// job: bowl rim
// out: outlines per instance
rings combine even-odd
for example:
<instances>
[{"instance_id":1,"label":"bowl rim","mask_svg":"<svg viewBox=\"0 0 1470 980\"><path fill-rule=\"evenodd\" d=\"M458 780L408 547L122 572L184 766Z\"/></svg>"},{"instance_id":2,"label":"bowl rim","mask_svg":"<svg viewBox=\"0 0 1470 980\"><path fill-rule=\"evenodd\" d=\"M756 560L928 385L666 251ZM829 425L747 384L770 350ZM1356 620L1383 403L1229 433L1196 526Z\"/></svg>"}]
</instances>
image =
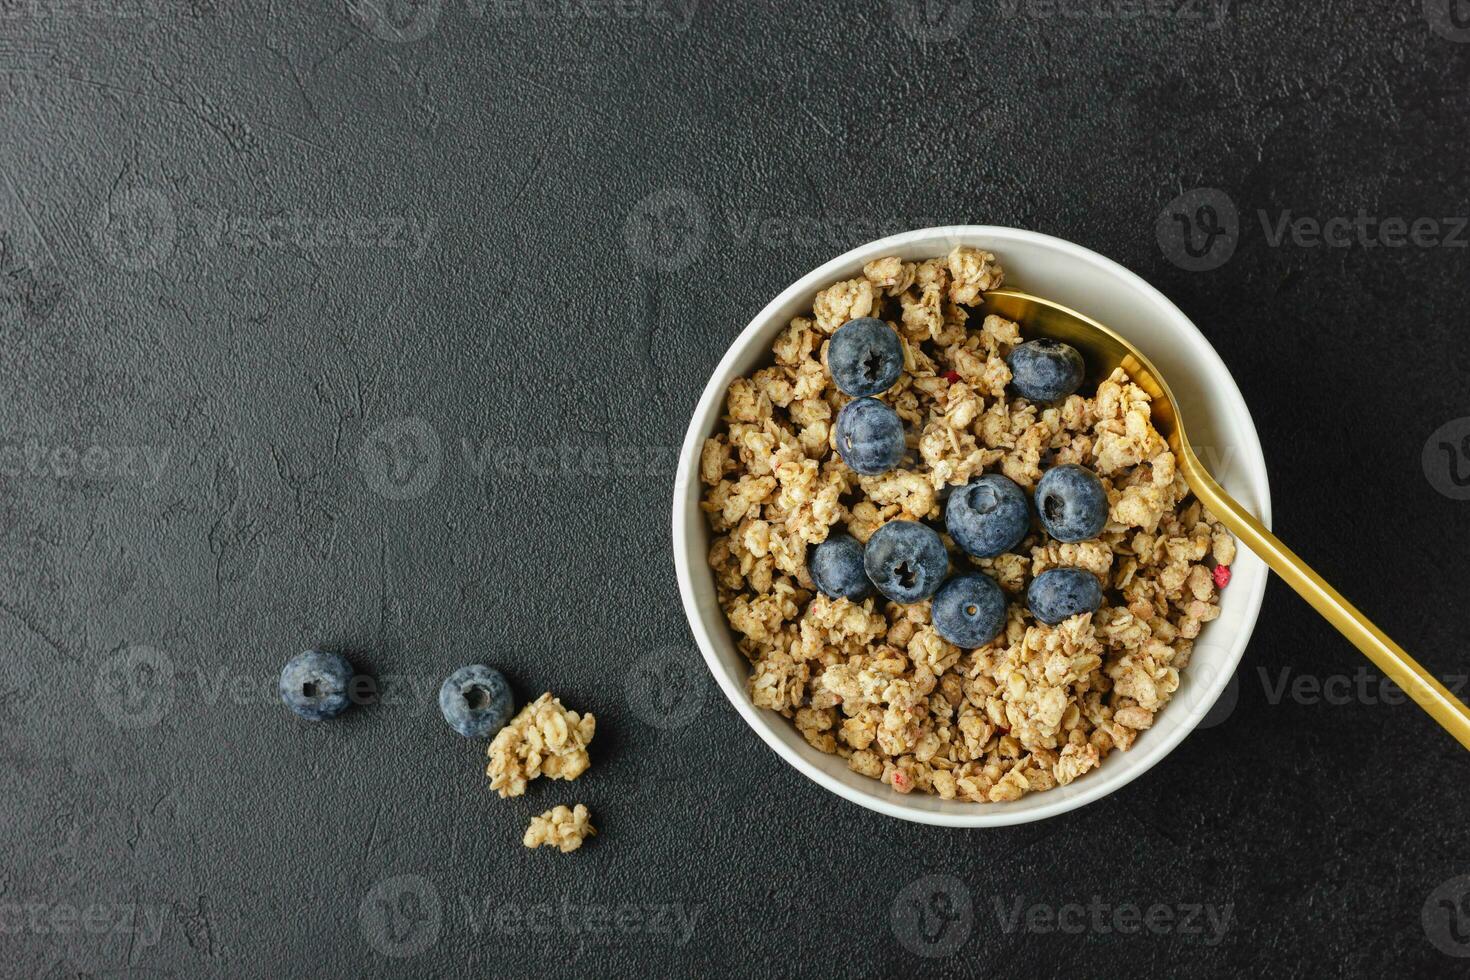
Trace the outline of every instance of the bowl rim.
<instances>
[{"instance_id":1,"label":"bowl rim","mask_svg":"<svg viewBox=\"0 0 1470 980\"><path fill-rule=\"evenodd\" d=\"M918 243L988 245L986 239L1019 241L1063 252L1122 282L1152 304L1207 362L1204 371L1227 379L1240 418L1229 430L1244 442L1245 458L1254 464L1259 520L1269 529L1272 522L1270 491L1256 425L1231 372L1198 327L1167 297L1141 277L1115 261L1073 242L1035 231L995 225L951 225L918 229L877 239L844 252L799 277L759 310L730 344L710 376L692 414L680 452L673 493L672 540L676 573L683 609L708 671L744 721L772 751L813 782L842 798L877 813L907 821L945 827L999 827L1041 820L1085 806L1130 784L1167 756L1197 727L1235 675L1258 619L1269 574L1259 575L1250 590L1225 668L1209 679L1207 689L1190 714L1173 729L1128 753L1136 764L1110 777L1101 768L1073 794L1060 794L1017 812L1006 803L973 804L975 813L936 812L912 807L881 783L873 782L887 792L861 791L841 782L790 749L775 733L774 722L780 715L755 706L740 683L726 673L698 604L690 563L690 540L686 530L688 485L698 483L697 466L710 419L718 419L718 406L726 387L716 384L768 326L775 313L800 294L811 294L847 274L847 268Z\"/></svg>"}]
</instances>

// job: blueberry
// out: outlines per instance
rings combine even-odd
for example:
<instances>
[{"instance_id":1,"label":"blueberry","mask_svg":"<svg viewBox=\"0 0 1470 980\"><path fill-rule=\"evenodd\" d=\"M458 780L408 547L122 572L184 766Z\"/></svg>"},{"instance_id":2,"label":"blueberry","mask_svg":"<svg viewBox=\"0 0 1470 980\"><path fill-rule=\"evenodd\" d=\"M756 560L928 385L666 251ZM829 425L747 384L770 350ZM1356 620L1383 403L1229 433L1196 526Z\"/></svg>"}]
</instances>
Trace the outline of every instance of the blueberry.
<instances>
[{"instance_id":1,"label":"blueberry","mask_svg":"<svg viewBox=\"0 0 1470 980\"><path fill-rule=\"evenodd\" d=\"M1075 464L1066 464L1049 469L1041 478L1035 490L1036 510L1043 526L1054 539L1064 542L1078 542L1096 537L1107 523L1109 512L1108 497L1099 479L1090 470Z\"/></svg>"},{"instance_id":2,"label":"blueberry","mask_svg":"<svg viewBox=\"0 0 1470 980\"><path fill-rule=\"evenodd\" d=\"M836 425L836 446L843 460L852 470L862 475L878 475L894 468L904 457L906 446L903 424L895 411L887 405L872 398L859 398L848 403L839 413Z\"/></svg>"},{"instance_id":3,"label":"blueberry","mask_svg":"<svg viewBox=\"0 0 1470 980\"><path fill-rule=\"evenodd\" d=\"M1084 361L1076 349L1062 342L1048 339L1037 339L1016 347L1006 359L1012 374L1012 386L1023 396L1034 401L1053 402L1063 399L1075 392L1081 384L1085 371Z\"/></svg>"},{"instance_id":4,"label":"blueberry","mask_svg":"<svg viewBox=\"0 0 1470 980\"><path fill-rule=\"evenodd\" d=\"M821 592L832 598L846 598L857 602L872 593L873 586L864 569L864 546L850 535L838 532L830 534L825 541L815 546L807 564L814 583Z\"/></svg>"},{"instance_id":5,"label":"blueberry","mask_svg":"<svg viewBox=\"0 0 1470 980\"><path fill-rule=\"evenodd\" d=\"M930 597L938 590L948 569L948 554L938 534L926 525L911 521L897 520L883 525L870 537L864 552L864 566L868 577L883 595L896 602L913 603Z\"/></svg>"},{"instance_id":6,"label":"blueberry","mask_svg":"<svg viewBox=\"0 0 1470 980\"><path fill-rule=\"evenodd\" d=\"M978 557L993 557L1014 548L1025 536L1030 526L1030 509L1025 492L1009 478L999 474L987 474L979 477L951 494L946 506L945 517L947 530L956 543L969 554Z\"/></svg>"},{"instance_id":7,"label":"blueberry","mask_svg":"<svg viewBox=\"0 0 1470 980\"><path fill-rule=\"evenodd\" d=\"M946 640L962 648L973 649L986 645L1000 633L1006 622L1006 598L1000 587L989 576L976 572L955 575L941 587L933 600L931 616L935 630Z\"/></svg>"},{"instance_id":8,"label":"blueberry","mask_svg":"<svg viewBox=\"0 0 1470 980\"><path fill-rule=\"evenodd\" d=\"M880 319L863 318L850 321L837 330L830 341L827 356L829 369L834 382L842 391L855 397L877 395L889 389L899 378L904 362L902 344L896 332Z\"/></svg>"},{"instance_id":9,"label":"blueberry","mask_svg":"<svg viewBox=\"0 0 1470 980\"><path fill-rule=\"evenodd\" d=\"M306 720L317 721L334 717L342 713L350 704L348 689L354 673L350 663L339 654L320 651L306 651L289 660L281 671L278 687L281 698L288 708Z\"/></svg>"},{"instance_id":10,"label":"blueberry","mask_svg":"<svg viewBox=\"0 0 1470 980\"><path fill-rule=\"evenodd\" d=\"M446 722L458 733L467 737L491 737L507 724L514 710L513 695L506 680L499 671L484 665L475 664L459 668L444 681L439 692L439 706Z\"/></svg>"},{"instance_id":11,"label":"blueberry","mask_svg":"<svg viewBox=\"0 0 1470 980\"><path fill-rule=\"evenodd\" d=\"M1055 625L1074 615L1098 610L1102 601L1102 590L1097 578L1092 572L1079 568L1053 568L1038 575L1026 590L1028 607L1036 618L1047 625Z\"/></svg>"}]
</instances>

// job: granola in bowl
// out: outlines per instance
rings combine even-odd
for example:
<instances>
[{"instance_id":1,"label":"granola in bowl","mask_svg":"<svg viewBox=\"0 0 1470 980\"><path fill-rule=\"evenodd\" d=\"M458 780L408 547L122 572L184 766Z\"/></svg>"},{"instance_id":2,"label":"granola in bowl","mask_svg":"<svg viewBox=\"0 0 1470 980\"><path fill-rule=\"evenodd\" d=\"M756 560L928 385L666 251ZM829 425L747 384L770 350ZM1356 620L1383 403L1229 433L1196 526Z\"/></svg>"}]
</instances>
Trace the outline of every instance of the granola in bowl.
<instances>
[{"instance_id":1,"label":"granola in bowl","mask_svg":"<svg viewBox=\"0 0 1470 980\"><path fill-rule=\"evenodd\" d=\"M1149 397L1119 372L1090 390L1045 403L1018 396L1008 359L1023 343L1017 325L995 316L971 316L986 291L1000 286L1004 275L990 252L962 245L943 257L915 263L889 257L867 263L860 277L834 284L816 294L810 315L794 317L772 346L772 363L729 385L723 429L704 442L699 468L712 538L708 557L721 606L750 669L747 688L754 704L786 715L810 744L902 793L918 790L949 799L996 803L1071 782L1133 743L1175 692L1202 625L1219 615L1219 592L1234 556L1234 541L1190 496L1166 445L1149 421ZM879 594L857 599L817 585L810 566L816 546L846 534L865 548L879 528L897 521L938 532L949 557L950 581L974 572L994 582L1006 599L992 640L970 648L946 640L931 598L899 602ZM995 473L1032 495L1045 472L1071 465L1093 473L1106 495L1101 531L1083 540L1060 540L1033 523L1016 544L997 554L975 558L945 532L945 505L956 490ZM854 399L836 383L828 355L835 332L854 321L884 321L898 339L902 371L874 398L900 419L907 440L901 463L866 466L855 445L839 453L837 419ZM1040 575L1054 569L1081 569L1097 577L1101 599L1095 607L1048 625L1032 611L1026 593Z\"/></svg>"}]
</instances>

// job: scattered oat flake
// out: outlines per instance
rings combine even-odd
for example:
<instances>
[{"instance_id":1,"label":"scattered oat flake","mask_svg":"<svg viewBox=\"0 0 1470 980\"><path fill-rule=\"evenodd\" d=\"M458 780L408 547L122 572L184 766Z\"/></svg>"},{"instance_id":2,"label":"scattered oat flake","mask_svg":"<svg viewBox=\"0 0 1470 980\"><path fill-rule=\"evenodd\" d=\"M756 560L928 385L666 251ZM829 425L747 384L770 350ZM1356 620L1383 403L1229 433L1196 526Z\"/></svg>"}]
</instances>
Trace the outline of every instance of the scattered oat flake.
<instances>
[{"instance_id":1,"label":"scattered oat flake","mask_svg":"<svg viewBox=\"0 0 1470 980\"><path fill-rule=\"evenodd\" d=\"M559 805L532 819L523 839L524 846L528 848L547 846L557 847L562 853L569 853L580 848L584 839L597 833L590 820L590 813L585 805L577 804L570 808L565 805Z\"/></svg>"},{"instance_id":2,"label":"scattered oat flake","mask_svg":"<svg viewBox=\"0 0 1470 980\"><path fill-rule=\"evenodd\" d=\"M1231 568L1227 565L1217 565L1213 571L1213 579L1217 588L1222 589L1228 585L1231 579Z\"/></svg>"}]
</instances>

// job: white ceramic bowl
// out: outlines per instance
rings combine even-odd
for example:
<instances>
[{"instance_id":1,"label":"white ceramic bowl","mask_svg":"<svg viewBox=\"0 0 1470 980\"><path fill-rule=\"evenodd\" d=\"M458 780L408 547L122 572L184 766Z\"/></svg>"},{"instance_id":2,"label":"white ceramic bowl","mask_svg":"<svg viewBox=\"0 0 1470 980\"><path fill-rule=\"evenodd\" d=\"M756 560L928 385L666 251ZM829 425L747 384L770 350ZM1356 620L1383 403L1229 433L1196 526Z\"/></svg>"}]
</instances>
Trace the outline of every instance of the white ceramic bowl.
<instances>
[{"instance_id":1,"label":"white ceramic bowl","mask_svg":"<svg viewBox=\"0 0 1470 980\"><path fill-rule=\"evenodd\" d=\"M1199 724L1233 678L1261 607L1267 574L1265 563L1243 548L1238 553L1230 585L1223 591L1220 618L1204 627L1179 690L1129 752L1111 752L1100 767L1070 784L999 805L949 801L924 793L899 794L879 781L851 772L842 757L824 754L809 746L786 717L754 706L747 693L748 664L738 652L717 598L706 558L711 535L699 505L698 466L702 442L719 428L728 383L771 361L770 345L794 315L809 313L816 292L834 282L857 276L865 262L891 254L912 260L944 255L959 243L993 250L1005 270L1007 284L1065 304L1108 325L1141 348L1169 381L1200 457L1229 492L1270 526L1270 502L1266 470L1254 424L1230 372L1196 327L1163 295L1120 265L1078 245L1038 233L995 226L952 226L898 234L849 251L801 277L760 311L735 340L710 379L691 420L682 449L673 500L673 550L682 601L695 638L719 686L752 729L783 759L826 789L876 812L921 823L970 827L1011 825L1041 819L1077 808L1117 790L1156 764Z\"/></svg>"}]
</instances>

